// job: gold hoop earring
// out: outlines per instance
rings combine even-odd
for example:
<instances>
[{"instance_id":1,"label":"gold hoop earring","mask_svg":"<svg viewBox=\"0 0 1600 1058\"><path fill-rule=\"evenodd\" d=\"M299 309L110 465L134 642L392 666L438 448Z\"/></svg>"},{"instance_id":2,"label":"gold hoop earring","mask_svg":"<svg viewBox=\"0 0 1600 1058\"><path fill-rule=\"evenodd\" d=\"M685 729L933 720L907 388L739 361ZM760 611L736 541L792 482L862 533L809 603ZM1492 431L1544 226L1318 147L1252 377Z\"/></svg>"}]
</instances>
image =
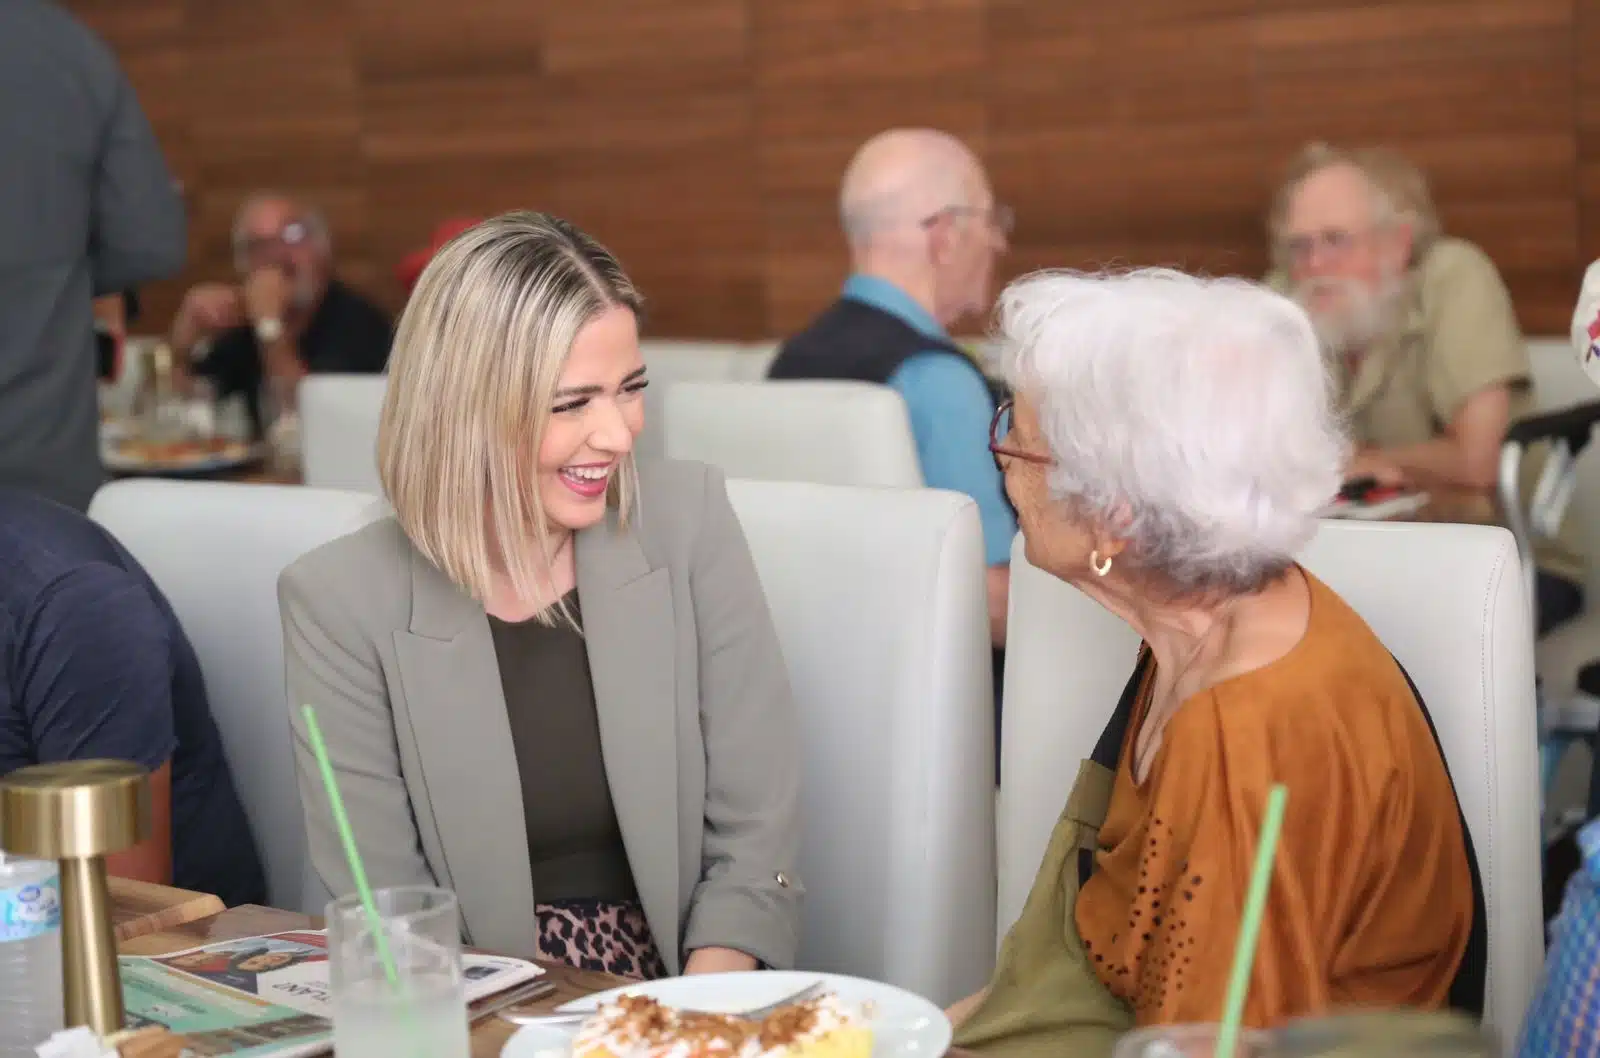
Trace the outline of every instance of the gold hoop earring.
<instances>
[{"instance_id":1,"label":"gold hoop earring","mask_svg":"<svg viewBox=\"0 0 1600 1058\"><path fill-rule=\"evenodd\" d=\"M1097 576L1102 577L1106 576L1112 568L1112 559L1109 555L1102 559L1097 550L1091 552L1090 561L1090 567Z\"/></svg>"}]
</instances>

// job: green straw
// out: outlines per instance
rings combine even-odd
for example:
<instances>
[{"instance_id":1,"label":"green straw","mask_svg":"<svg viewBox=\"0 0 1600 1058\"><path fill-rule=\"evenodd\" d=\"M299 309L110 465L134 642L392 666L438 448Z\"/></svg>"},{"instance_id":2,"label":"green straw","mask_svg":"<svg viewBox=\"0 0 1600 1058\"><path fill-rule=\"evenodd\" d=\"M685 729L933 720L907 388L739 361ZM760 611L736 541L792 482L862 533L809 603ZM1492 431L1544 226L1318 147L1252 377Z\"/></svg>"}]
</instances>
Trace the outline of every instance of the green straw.
<instances>
[{"instance_id":1,"label":"green straw","mask_svg":"<svg viewBox=\"0 0 1600 1058\"><path fill-rule=\"evenodd\" d=\"M312 706L303 704L302 713L313 752L316 758L348 864L376 944L377 953L390 984L398 992L401 987L397 966L390 950L386 933L371 890L337 784L331 761Z\"/></svg>"},{"instance_id":2,"label":"green straw","mask_svg":"<svg viewBox=\"0 0 1600 1058\"><path fill-rule=\"evenodd\" d=\"M1270 791L1261 828L1256 855L1232 964L1225 1006L1218 1037L1216 1058L1233 1058L1235 1051L1270 883L1272 869L1288 797L1287 787L1277 783Z\"/></svg>"}]
</instances>

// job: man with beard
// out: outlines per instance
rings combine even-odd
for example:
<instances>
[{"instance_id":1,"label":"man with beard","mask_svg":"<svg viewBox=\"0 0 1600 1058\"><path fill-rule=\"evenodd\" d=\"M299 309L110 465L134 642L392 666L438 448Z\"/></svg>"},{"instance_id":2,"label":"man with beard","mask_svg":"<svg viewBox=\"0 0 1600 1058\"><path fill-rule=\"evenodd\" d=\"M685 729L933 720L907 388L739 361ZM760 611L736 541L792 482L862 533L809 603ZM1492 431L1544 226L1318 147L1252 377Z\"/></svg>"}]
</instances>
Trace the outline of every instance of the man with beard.
<instances>
[{"instance_id":1,"label":"man with beard","mask_svg":"<svg viewBox=\"0 0 1600 1058\"><path fill-rule=\"evenodd\" d=\"M1301 152L1277 196L1270 223L1276 279L1307 311L1323 344L1357 448L1346 476L1426 489L1491 490L1497 486L1500 450L1510 423L1533 411L1530 362L1509 294L1493 263L1475 244L1442 233L1424 176L1404 158L1383 149L1344 150L1318 144ZM1537 546L1539 634L1582 612L1585 566L1571 515L1557 538ZM1543 458L1525 460L1525 489L1536 478Z\"/></svg>"},{"instance_id":2,"label":"man with beard","mask_svg":"<svg viewBox=\"0 0 1600 1058\"><path fill-rule=\"evenodd\" d=\"M258 431L265 425L258 398L265 382L280 410L291 405L299 380L308 373L382 373L387 365L393 326L385 313L333 277L331 242L325 221L318 212L278 193L258 193L246 200L237 213L231 237L240 284L202 283L188 290L175 319L171 336L173 348L189 363L192 374L211 379L218 397L243 393Z\"/></svg>"}]
</instances>

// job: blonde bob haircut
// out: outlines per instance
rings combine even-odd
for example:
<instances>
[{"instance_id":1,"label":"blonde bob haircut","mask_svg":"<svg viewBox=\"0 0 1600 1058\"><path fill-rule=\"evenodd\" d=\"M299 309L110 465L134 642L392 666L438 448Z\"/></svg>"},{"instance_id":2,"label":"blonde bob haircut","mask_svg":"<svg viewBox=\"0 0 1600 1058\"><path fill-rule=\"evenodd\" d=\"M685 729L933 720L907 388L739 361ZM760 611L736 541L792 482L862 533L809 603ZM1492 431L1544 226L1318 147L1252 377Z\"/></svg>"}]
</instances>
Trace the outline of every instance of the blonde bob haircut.
<instances>
[{"instance_id":1,"label":"blonde bob haircut","mask_svg":"<svg viewBox=\"0 0 1600 1058\"><path fill-rule=\"evenodd\" d=\"M635 287L611 252L566 220L526 210L497 216L465 231L441 248L422 272L397 327L379 430L377 457L382 487L403 529L415 547L469 596L484 602L496 577L504 576L520 598L549 595L553 547L535 476L536 459L563 366L581 328L612 306L638 312L641 302ZM626 526L638 489L632 454L621 460L607 500ZM539 615L548 624L557 620L548 610Z\"/></svg>"}]
</instances>

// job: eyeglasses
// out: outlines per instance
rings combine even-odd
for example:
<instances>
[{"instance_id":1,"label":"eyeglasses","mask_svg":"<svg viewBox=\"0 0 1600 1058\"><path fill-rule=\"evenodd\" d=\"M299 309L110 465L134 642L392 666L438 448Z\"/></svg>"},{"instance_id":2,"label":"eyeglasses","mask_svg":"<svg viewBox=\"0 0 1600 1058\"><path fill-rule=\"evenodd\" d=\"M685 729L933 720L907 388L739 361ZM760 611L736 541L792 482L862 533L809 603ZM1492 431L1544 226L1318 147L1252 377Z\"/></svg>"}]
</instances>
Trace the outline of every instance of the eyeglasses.
<instances>
[{"instance_id":1,"label":"eyeglasses","mask_svg":"<svg viewBox=\"0 0 1600 1058\"><path fill-rule=\"evenodd\" d=\"M1004 439L1009 437L1011 428L1011 417L1014 401L1009 399L998 405L991 424L989 448L994 457L996 467L1003 472L1004 468L1000 457L1013 458L1040 465L1052 465L1055 461L1052 456L1009 446L1003 443Z\"/></svg>"},{"instance_id":2,"label":"eyeglasses","mask_svg":"<svg viewBox=\"0 0 1600 1058\"><path fill-rule=\"evenodd\" d=\"M244 258L254 257L264 251L281 247L295 247L311 242L312 232L308 224L299 220L293 220L284 224L277 234L266 236L246 236L238 244L240 256Z\"/></svg>"},{"instance_id":3,"label":"eyeglasses","mask_svg":"<svg viewBox=\"0 0 1600 1058\"><path fill-rule=\"evenodd\" d=\"M945 207L920 221L923 228L928 228L944 217L961 216L977 216L983 219L992 230L1003 236L1009 236L1015 227L1015 212L1011 206L996 203L988 207L980 207L964 205L953 205Z\"/></svg>"},{"instance_id":4,"label":"eyeglasses","mask_svg":"<svg viewBox=\"0 0 1600 1058\"><path fill-rule=\"evenodd\" d=\"M1368 235L1370 231L1353 231L1341 229L1325 229L1321 231L1290 235L1283 238L1280 251L1286 261L1298 264L1306 264L1320 251L1322 255L1331 260L1339 260L1348 255L1355 246Z\"/></svg>"}]
</instances>

